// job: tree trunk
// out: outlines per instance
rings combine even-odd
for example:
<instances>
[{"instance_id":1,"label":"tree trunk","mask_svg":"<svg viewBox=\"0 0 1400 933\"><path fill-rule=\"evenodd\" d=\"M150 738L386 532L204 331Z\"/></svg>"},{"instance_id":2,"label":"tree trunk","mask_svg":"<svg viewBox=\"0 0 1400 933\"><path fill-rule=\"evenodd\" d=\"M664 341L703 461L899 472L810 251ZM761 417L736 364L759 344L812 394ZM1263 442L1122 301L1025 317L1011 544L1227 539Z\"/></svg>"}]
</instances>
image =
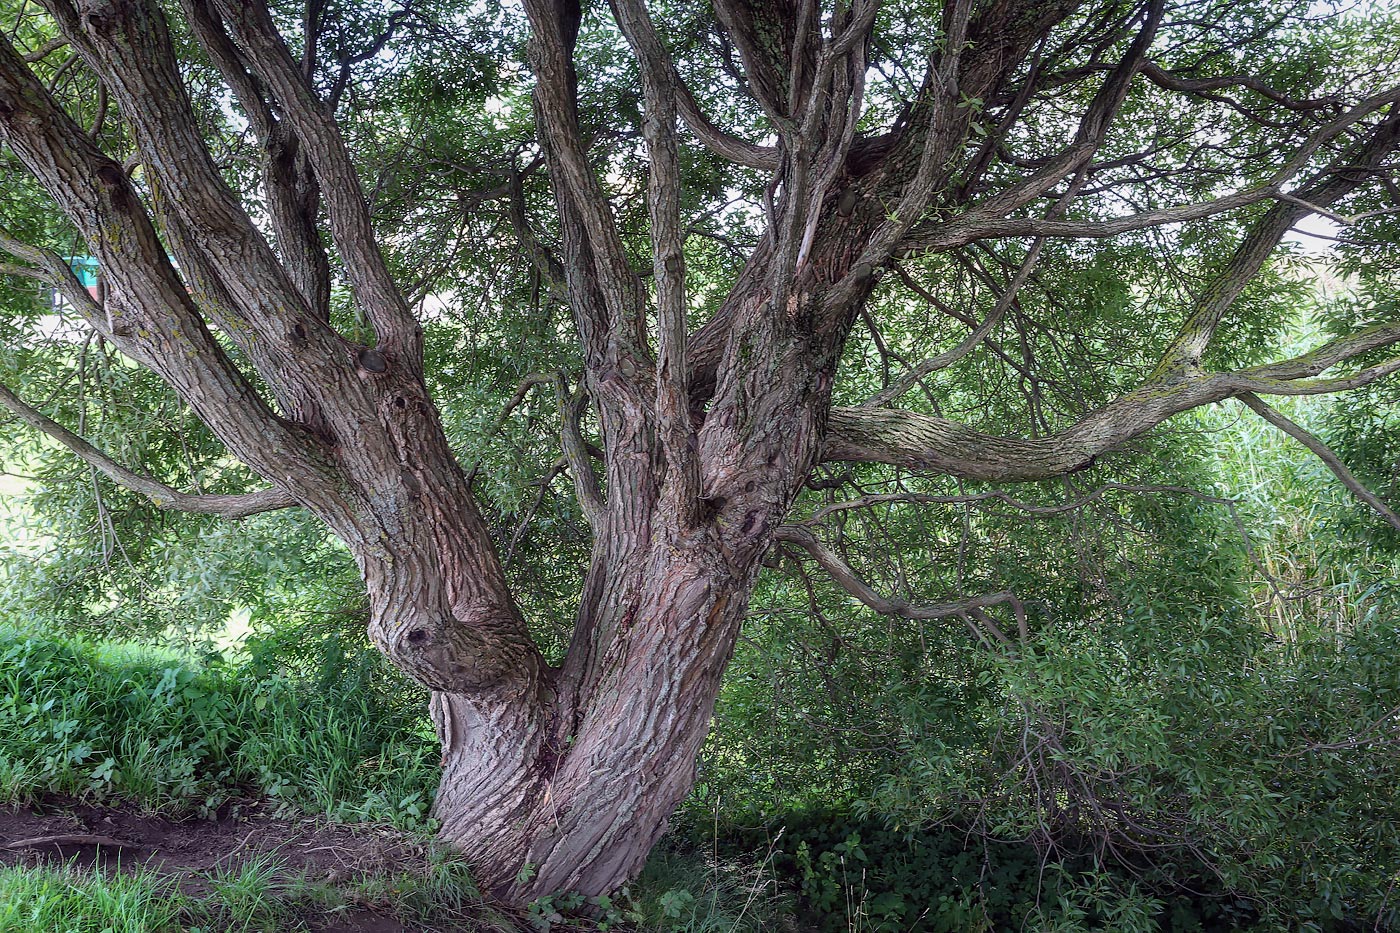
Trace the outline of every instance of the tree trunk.
<instances>
[{"instance_id":1,"label":"tree trunk","mask_svg":"<svg viewBox=\"0 0 1400 933\"><path fill-rule=\"evenodd\" d=\"M437 693L432 703L444 749L444 774L433 815L442 821L441 835L464 850L484 886L520 901L563 890L594 896L607 893L635 875L693 781L696 757L707 731L722 673L732 653L752 581L732 579L705 556L709 548L697 547L685 554L653 549L638 598L606 608L620 610L618 635L603 656L595 687L572 703L561 689L544 698L540 711L452 693Z\"/></svg>"}]
</instances>

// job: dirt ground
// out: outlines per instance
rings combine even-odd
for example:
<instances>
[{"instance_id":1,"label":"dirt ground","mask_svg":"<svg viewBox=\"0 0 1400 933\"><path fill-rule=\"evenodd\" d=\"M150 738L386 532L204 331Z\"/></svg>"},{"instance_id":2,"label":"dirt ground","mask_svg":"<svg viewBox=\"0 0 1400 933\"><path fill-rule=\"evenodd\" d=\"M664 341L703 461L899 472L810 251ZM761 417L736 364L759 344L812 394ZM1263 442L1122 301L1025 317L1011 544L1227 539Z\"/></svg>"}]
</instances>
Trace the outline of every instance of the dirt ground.
<instances>
[{"instance_id":1,"label":"dirt ground","mask_svg":"<svg viewBox=\"0 0 1400 933\"><path fill-rule=\"evenodd\" d=\"M234 869L247 859L262 854L276 856L289 876L303 876L307 881L338 885L368 876L427 870L427 854L421 843L387 829L333 825L313 819L275 819L255 803L241 803L216 819L176 821L123 808L104 808L55 798L34 806L0 807L0 865L75 864L105 871L131 870L135 865L175 879L184 892L198 898L206 887L196 873ZM326 916L305 918L317 933L417 933L388 915L386 905L362 904Z\"/></svg>"}]
</instances>

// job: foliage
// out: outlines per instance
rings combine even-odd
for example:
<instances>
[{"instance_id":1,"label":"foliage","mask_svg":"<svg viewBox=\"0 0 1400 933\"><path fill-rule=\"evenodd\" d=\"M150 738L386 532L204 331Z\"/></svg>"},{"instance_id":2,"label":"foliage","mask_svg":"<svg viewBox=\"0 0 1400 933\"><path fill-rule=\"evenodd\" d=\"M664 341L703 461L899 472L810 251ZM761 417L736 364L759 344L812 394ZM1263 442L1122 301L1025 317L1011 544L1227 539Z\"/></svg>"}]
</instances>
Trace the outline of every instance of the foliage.
<instances>
[{"instance_id":1,"label":"foliage","mask_svg":"<svg viewBox=\"0 0 1400 933\"><path fill-rule=\"evenodd\" d=\"M335 648L312 683L269 670L266 658L239 668L212 657L201 665L150 656L103 658L104 651L75 640L21 636L9 631L0 638L0 796L15 801L55 792L98 801L119 795L160 811L210 814L250 793L283 805L344 819L381 820L409 828L425 827L436 777L437 751L425 717L390 705L372 681L389 676L381 659L362 651L353 665Z\"/></svg>"},{"instance_id":2,"label":"foliage","mask_svg":"<svg viewBox=\"0 0 1400 933\"><path fill-rule=\"evenodd\" d=\"M1110 929L1194 929L1189 923L1316 929L1394 926L1399 811L1383 789L1400 781L1394 714L1400 703L1397 567L1388 529L1356 508L1327 471L1297 455L1290 441L1222 411L1185 425L1142 458L1102 467L1075 489L1017 490L1018 500L1041 507L1075 499L1104 483L1157 485L1164 493L1109 492L1080 509L1043 517L1006 507L1005 501L888 507L873 521L845 524L851 555L883 552L861 570L908 600L952 589L965 565L985 592L1011 585L1026 600L1025 636L1003 615L1003 643L981 626L881 619L806 583L790 564L769 579L723 694L686 824L693 837L725 839L729 852L761 849L782 828L776 865L826 924L924 921L932 929L980 903L987 889L954 882L994 876L1003 911L1045 907L1033 922L1073 929L1111 915ZM1306 424L1339 417L1362 425L1379 413L1378 437L1392 408L1311 406L1292 412ZM998 873L1010 852L1047 866L1026 888ZM957 535L928 534L929 512L944 509ZM765 828L759 835L724 828L737 819ZM1203 455L1199 437L1209 435L1217 453ZM977 494L963 486L926 492ZM1215 499L1171 491L1206 489ZM813 509L846 494L823 494Z\"/></svg>"}]
</instances>

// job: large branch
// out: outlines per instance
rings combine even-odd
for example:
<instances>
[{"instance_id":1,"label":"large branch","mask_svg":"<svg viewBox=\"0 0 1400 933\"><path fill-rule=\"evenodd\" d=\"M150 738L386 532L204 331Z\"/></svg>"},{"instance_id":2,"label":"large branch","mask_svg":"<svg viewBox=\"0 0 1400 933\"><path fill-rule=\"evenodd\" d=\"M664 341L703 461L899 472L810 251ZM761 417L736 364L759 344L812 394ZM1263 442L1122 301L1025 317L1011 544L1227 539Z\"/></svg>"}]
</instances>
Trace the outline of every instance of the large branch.
<instances>
[{"instance_id":1,"label":"large branch","mask_svg":"<svg viewBox=\"0 0 1400 933\"><path fill-rule=\"evenodd\" d=\"M691 422L688 401L686 265L683 250L684 235L680 220L682 185L676 136L677 96L674 73L643 0L613 0L616 18L640 63L646 112L643 131L649 160L648 203L657 313L656 411L668 470L662 490L684 527L694 522L700 489L700 468L695 430Z\"/></svg>"},{"instance_id":2,"label":"large branch","mask_svg":"<svg viewBox=\"0 0 1400 933\"><path fill-rule=\"evenodd\" d=\"M1230 373L1179 375L1170 381L1149 383L1095 410L1068 427L1044 437L1024 439L992 435L948 419L885 408L832 408L822 460L876 462L949 474L971 480L997 482L1041 480L1087 468L1099 457L1181 412L1248 393L1305 395L1330 393L1355 388L1400 371L1400 357L1346 375L1324 379L1309 378L1361 353L1400 342L1400 323L1377 326L1331 342L1301 357Z\"/></svg>"},{"instance_id":3,"label":"large branch","mask_svg":"<svg viewBox=\"0 0 1400 933\"><path fill-rule=\"evenodd\" d=\"M264 183L269 219L284 264L312 312L322 320L329 318L330 265L319 231L320 190L305 151L294 131L276 117L267 99L267 91L250 71L209 0L180 0L191 30L237 97L253 131L264 148ZM315 35L306 37L308 59L314 58Z\"/></svg>"},{"instance_id":4,"label":"large branch","mask_svg":"<svg viewBox=\"0 0 1400 933\"><path fill-rule=\"evenodd\" d=\"M135 136L165 233L204 310L255 364L290 417L314 423L324 395L306 378L309 355L337 362L342 386L347 376L343 342L310 307L213 162L191 104L163 12L150 0L133 0L120 4L72 4L65 0L45 0L56 22L108 87Z\"/></svg>"},{"instance_id":5,"label":"large branch","mask_svg":"<svg viewBox=\"0 0 1400 933\"><path fill-rule=\"evenodd\" d=\"M753 0L712 0L716 17L739 56L750 92L781 135L790 136L793 126L790 118L796 108L791 78L798 62L810 64L815 57L814 40L819 39L815 26L805 14L810 5L804 0L783 0L776 2Z\"/></svg>"},{"instance_id":6,"label":"large branch","mask_svg":"<svg viewBox=\"0 0 1400 933\"><path fill-rule=\"evenodd\" d=\"M721 129L707 117L689 89L677 74L675 78L677 89L677 104L680 117L705 147L721 157L738 164L762 170L773 171L778 167L780 157L778 148L751 143Z\"/></svg>"},{"instance_id":7,"label":"large branch","mask_svg":"<svg viewBox=\"0 0 1400 933\"><path fill-rule=\"evenodd\" d=\"M646 338L645 301L640 281L632 269L606 194L588 158L577 110L577 76L573 60L580 12L576 0L527 0L525 7L532 29L530 51L535 73L535 110L563 225L572 308L583 332L585 350L602 349L602 358L589 358L590 369L621 364L624 369L651 364ZM620 356L631 358L623 365Z\"/></svg>"},{"instance_id":8,"label":"large branch","mask_svg":"<svg viewBox=\"0 0 1400 933\"><path fill-rule=\"evenodd\" d=\"M400 357L401 364L416 372L422 365L422 332L389 270L373 230L369 207L351 156L330 109L319 98L288 49L262 0L215 0L249 67L274 97L286 123L290 126L305 151L323 195L331 233L358 303L375 328L380 351Z\"/></svg>"},{"instance_id":9,"label":"large branch","mask_svg":"<svg viewBox=\"0 0 1400 933\"><path fill-rule=\"evenodd\" d=\"M0 141L6 142L72 220L101 264L109 286L102 331L127 355L149 366L187 401L240 459L264 476L287 477L287 473L310 467L318 458L310 439L277 417L226 355L195 309L184 285L173 268L137 193L120 165L105 155L39 83L10 44L0 40Z\"/></svg>"},{"instance_id":10,"label":"large branch","mask_svg":"<svg viewBox=\"0 0 1400 933\"><path fill-rule=\"evenodd\" d=\"M147 497L156 507L187 512L217 515L231 520L297 505L294 498L282 490L270 489L242 494L189 494L174 489L150 477L136 473L117 462L87 441L46 416L19 398L7 387L0 383L0 402L24 423L56 440L76 455L120 485Z\"/></svg>"}]
</instances>

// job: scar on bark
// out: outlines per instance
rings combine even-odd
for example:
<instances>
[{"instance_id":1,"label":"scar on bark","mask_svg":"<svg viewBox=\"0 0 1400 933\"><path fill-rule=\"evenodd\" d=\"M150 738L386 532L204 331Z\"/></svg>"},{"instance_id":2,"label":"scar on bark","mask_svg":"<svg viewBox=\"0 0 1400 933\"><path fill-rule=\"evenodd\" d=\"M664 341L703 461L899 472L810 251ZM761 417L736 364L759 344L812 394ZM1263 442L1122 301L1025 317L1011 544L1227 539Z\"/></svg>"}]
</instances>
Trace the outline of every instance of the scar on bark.
<instances>
[{"instance_id":1,"label":"scar on bark","mask_svg":"<svg viewBox=\"0 0 1400 933\"><path fill-rule=\"evenodd\" d=\"M361 369L370 373L381 374L387 371L388 363L384 354L379 350L372 348L360 349L357 355L357 361Z\"/></svg>"}]
</instances>

